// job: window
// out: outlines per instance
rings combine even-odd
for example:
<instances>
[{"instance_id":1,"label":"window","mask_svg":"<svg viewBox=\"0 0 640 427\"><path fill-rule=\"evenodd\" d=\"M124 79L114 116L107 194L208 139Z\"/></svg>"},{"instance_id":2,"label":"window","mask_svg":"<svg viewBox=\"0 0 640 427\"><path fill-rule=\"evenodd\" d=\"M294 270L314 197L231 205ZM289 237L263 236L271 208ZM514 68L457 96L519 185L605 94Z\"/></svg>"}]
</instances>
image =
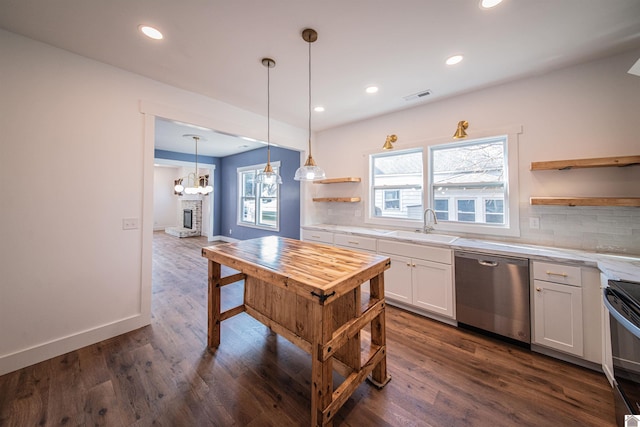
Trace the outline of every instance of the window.
<instances>
[{"instance_id":1,"label":"window","mask_svg":"<svg viewBox=\"0 0 640 427\"><path fill-rule=\"evenodd\" d=\"M255 176L264 169L264 165L238 168L238 188L239 192L238 225L269 229L279 231L279 186L276 184L255 183ZM279 166L279 162L271 163L275 173L278 173Z\"/></svg>"},{"instance_id":2,"label":"window","mask_svg":"<svg viewBox=\"0 0 640 427\"><path fill-rule=\"evenodd\" d=\"M434 210L436 214L436 219L445 221L449 219L449 199L440 199L436 198L434 202Z\"/></svg>"},{"instance_id":3,"label":"window","mask_svg":"<svg viewBox=\"0 0 640 427\"><path fill-rule=\"evenodd\" d=\"M369 160L367 213L364 221L371 224L417 228L422 226L424 208L432 208L439 223L435 226L436 232L456 232L502 236L519 236L518 157L518 136L522 131L522 126L514 126L492 135L452 142L449 138L422 142L418 145L400 150L370 153ZM424 159L428 152L428 163Z\"/></svg>"},{"instance_id":4,"label":"window","mask_svg":"<svg viewBox=\"0 0 640 427\"><path fill-rule=\"evenodd\" d=\"M421 220L423 208L423 154L422 149L413 149L386 153L374 154L370 156L370 187L371 191L370 206L371 216L375 218L388 218Z\"/></svg>"},{"instance_id":5,"label":"window","mask_svg":"<svg viewBox=\"0 0 640 427\"><path fill-rule=\"evenodd\" d=\"M475 222L476 218L475 207L475 199L457 199L457 220L463 222Z\"/></svg>"},{"instance_id":6,"label":"window","mask_svg":"<svg viewBox=\"0 0 640 427\"><path fill-rule=\"evenodd\" d=\"M500 136L431 146L429 150L430 158L429 181L431 204L443 229L462 231L483 232L493 234L513 235L519 232L516 224L511 223L517 216L517 205L512 205L516 215L510 216L509 194L510 182L517 182L514 177L509 178L508 136ZM497 229L509 230L501 232Z\"/></svg>"},{"instance_id":7,"label":"window","mask_svg":"<svg viewBox=\"0 0 640 427\"><path fill-rule=\"evenodd\" d=\"M500 199L485 199L485 222L488 223L500 224L504 224L504 200Z\"/></svg>"},{"instance_id":8,"label":"window","mask_svg":"<svg viewBox=\"0 0 640 427\"><path fill-rule=\"evenodd\" d=\"M390 209L399 210L400 208L400 190L384 190L384 202L385 210L392 210Z\"/></svg>"}]
</instances>

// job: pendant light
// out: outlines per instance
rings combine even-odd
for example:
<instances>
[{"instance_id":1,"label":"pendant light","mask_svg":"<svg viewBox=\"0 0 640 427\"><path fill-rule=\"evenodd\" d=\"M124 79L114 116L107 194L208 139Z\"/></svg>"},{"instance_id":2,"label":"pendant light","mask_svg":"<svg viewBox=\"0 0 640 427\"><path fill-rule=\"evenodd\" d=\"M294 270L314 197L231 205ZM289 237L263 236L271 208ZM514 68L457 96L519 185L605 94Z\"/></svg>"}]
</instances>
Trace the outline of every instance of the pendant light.
<instances>
[{"instance_id":1,"label":"pendant light","mask_svg":"<svg viewBox=\"0 0 640 427\"><path fill-rule=\"evenodd\" d=\"M275 173L270 163L270 72L270 68L274 68L276 64L274 60L270 58L263 58L262 63L267 69L267 144L268 142L267 151L267 163L264 170L256 176L255 183L274 184L282 184L282 179L278 173Z\"/></svg>"},{"instance_id":2,"label":"pendant light","mask_svg":"<svg viewBox=\"0 0 640 427\"><path fill-rule=\"evenodd\" d=\"M190 173L186 176L175 181L176 184L174 190L176 194L181 195L184 193L190 195L195 195L199 194L203 195L207 195L213 191L213 187L208 184L208 175L198 176L198 140L203 139L200 135L185 134L184 137L192 138L195 142L195 173ZM187 181L187 186L182 185L185 178Z\"/></svg>"},{"instance_id":3,"label":"pendant light","mask_svg":"<svg viewBox=\"0 0 640 427\"><path fill-rule=\"evenodd\" d=\"M309 60L309 84L308 107L308 148L309 154L304 166L297 169L293 180L304 181L314 181L326 178L324 170L316 165L311 153L311 44L317 40L317 32L312 29L305 29L302 33L302 37L308 44L309 48L309 52L308 56Z\"/></svg>"}]
</instances>

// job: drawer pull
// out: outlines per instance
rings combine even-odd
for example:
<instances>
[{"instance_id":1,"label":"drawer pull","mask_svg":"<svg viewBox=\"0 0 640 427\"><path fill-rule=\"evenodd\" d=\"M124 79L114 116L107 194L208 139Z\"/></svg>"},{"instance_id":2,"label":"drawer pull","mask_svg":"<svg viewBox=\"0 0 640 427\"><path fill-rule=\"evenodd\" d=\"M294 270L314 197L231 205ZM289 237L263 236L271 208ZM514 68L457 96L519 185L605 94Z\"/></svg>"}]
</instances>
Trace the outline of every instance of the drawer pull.
<instances>
[{"instance_id":1,"label":"drawer pull","mask_svg":"<svg viewBox=\"0 0 640 427\"><path fill-rule=\"evenodd\" d=\"M496 267L498 266L498 262L494 261L478 260L478 263L481 265L489 267Z\"/></svg>"},{"instance_id":2,"label":"drawer pull","mask_svg":"<svg viewBox=\"0 0 640 427\"><path fill-rule=\"evenodd\" d=\"M360 243L356 241L348 241L348 243L352 244L356 244L356 245Z\"/></svg>"},{"instance_id":3,"label":"drawer pull","mask_svg":"<svg viewBox=\"0 0 640 427\"><path fill-rule=\"evenodd\" d=\"M568 277L568 274L566 273L557 273L550 271L546 271L547 276L548 275L564 277L564 278Z\"/></svg>"},{"instance_id":4,"label":"drawer pull","mask_svg":"<svg viewBox=\"0 0 640 427\"><path fill-rule=\"evenodd\" d=\"M320 238L320 236L316 235L311 235L311 237L316 238Z\"/></svg>"}]
</instances>

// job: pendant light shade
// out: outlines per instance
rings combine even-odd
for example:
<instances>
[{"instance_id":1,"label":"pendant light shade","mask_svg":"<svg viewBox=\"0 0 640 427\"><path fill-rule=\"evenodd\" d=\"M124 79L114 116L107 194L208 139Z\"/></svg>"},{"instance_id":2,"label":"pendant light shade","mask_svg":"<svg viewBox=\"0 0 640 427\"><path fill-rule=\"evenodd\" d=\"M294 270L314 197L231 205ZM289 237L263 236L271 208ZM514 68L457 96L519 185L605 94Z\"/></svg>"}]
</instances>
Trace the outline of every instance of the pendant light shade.
<instances>
[{"instance_id":1,"label":"pendant light shade","mask_svg":"<svg viewBox=\"0 0 640 427\"><path fill-rule=\"evenodd\" d=\"M276 64L274 60L270 58L263 58L262 63L267 69L267 144L268 142L267 151L267 163L264 170L256 176L255 183L273 184L282 184L282 179L279 174L274 171L270 163L270 69L275 67Z\"/></svg>"},{"instance_id":2,"label":"pendant light shade","mask_svg":"<svg viewBox=\"0 0 640 427\"><path fill-rule=\"evenodd\" d=\"M302 33L302 38L308 43L309 51L308 57L309 59L309 78L308 109L308 157L304 165L296 170L294 180L301 181L311 181L323 179L326 177L324 170L315 164L311 152L311 44L317 40L317 32L312 29L305 29Z\"/></svg>"}]
</instances>

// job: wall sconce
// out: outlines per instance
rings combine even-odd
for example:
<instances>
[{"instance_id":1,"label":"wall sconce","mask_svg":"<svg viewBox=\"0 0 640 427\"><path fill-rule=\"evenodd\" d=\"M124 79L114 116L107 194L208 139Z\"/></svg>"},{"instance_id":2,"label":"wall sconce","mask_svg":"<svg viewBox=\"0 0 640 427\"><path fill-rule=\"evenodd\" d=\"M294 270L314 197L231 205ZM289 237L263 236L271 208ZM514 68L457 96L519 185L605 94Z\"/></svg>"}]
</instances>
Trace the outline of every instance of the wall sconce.
<instances>
[{"instance_id":1,"label":"wall sconce","mask_svg":"<svg viewBox=\"0 0 640 427\"><path fill-rule=\"evenodd\" d=\"M393 147L392 143L395 143L397 140L397 135L393 134L387 136L384 144L382 148L384 149L382 150L389 150L393 149Z\"/></svg>"},{"instance_id":2,"label":"wall sconce","mask_svg":"<svg viewBox=\"0 0 640 427\"><path fill-rule=\"evenodd\" d=\"M468 135L465 131L468 127L468 122L463 120L464 121L459 121L457 125L457 129L453 136L454 139L459 139L464 138Z\"/></svg>"}]
</instances>

